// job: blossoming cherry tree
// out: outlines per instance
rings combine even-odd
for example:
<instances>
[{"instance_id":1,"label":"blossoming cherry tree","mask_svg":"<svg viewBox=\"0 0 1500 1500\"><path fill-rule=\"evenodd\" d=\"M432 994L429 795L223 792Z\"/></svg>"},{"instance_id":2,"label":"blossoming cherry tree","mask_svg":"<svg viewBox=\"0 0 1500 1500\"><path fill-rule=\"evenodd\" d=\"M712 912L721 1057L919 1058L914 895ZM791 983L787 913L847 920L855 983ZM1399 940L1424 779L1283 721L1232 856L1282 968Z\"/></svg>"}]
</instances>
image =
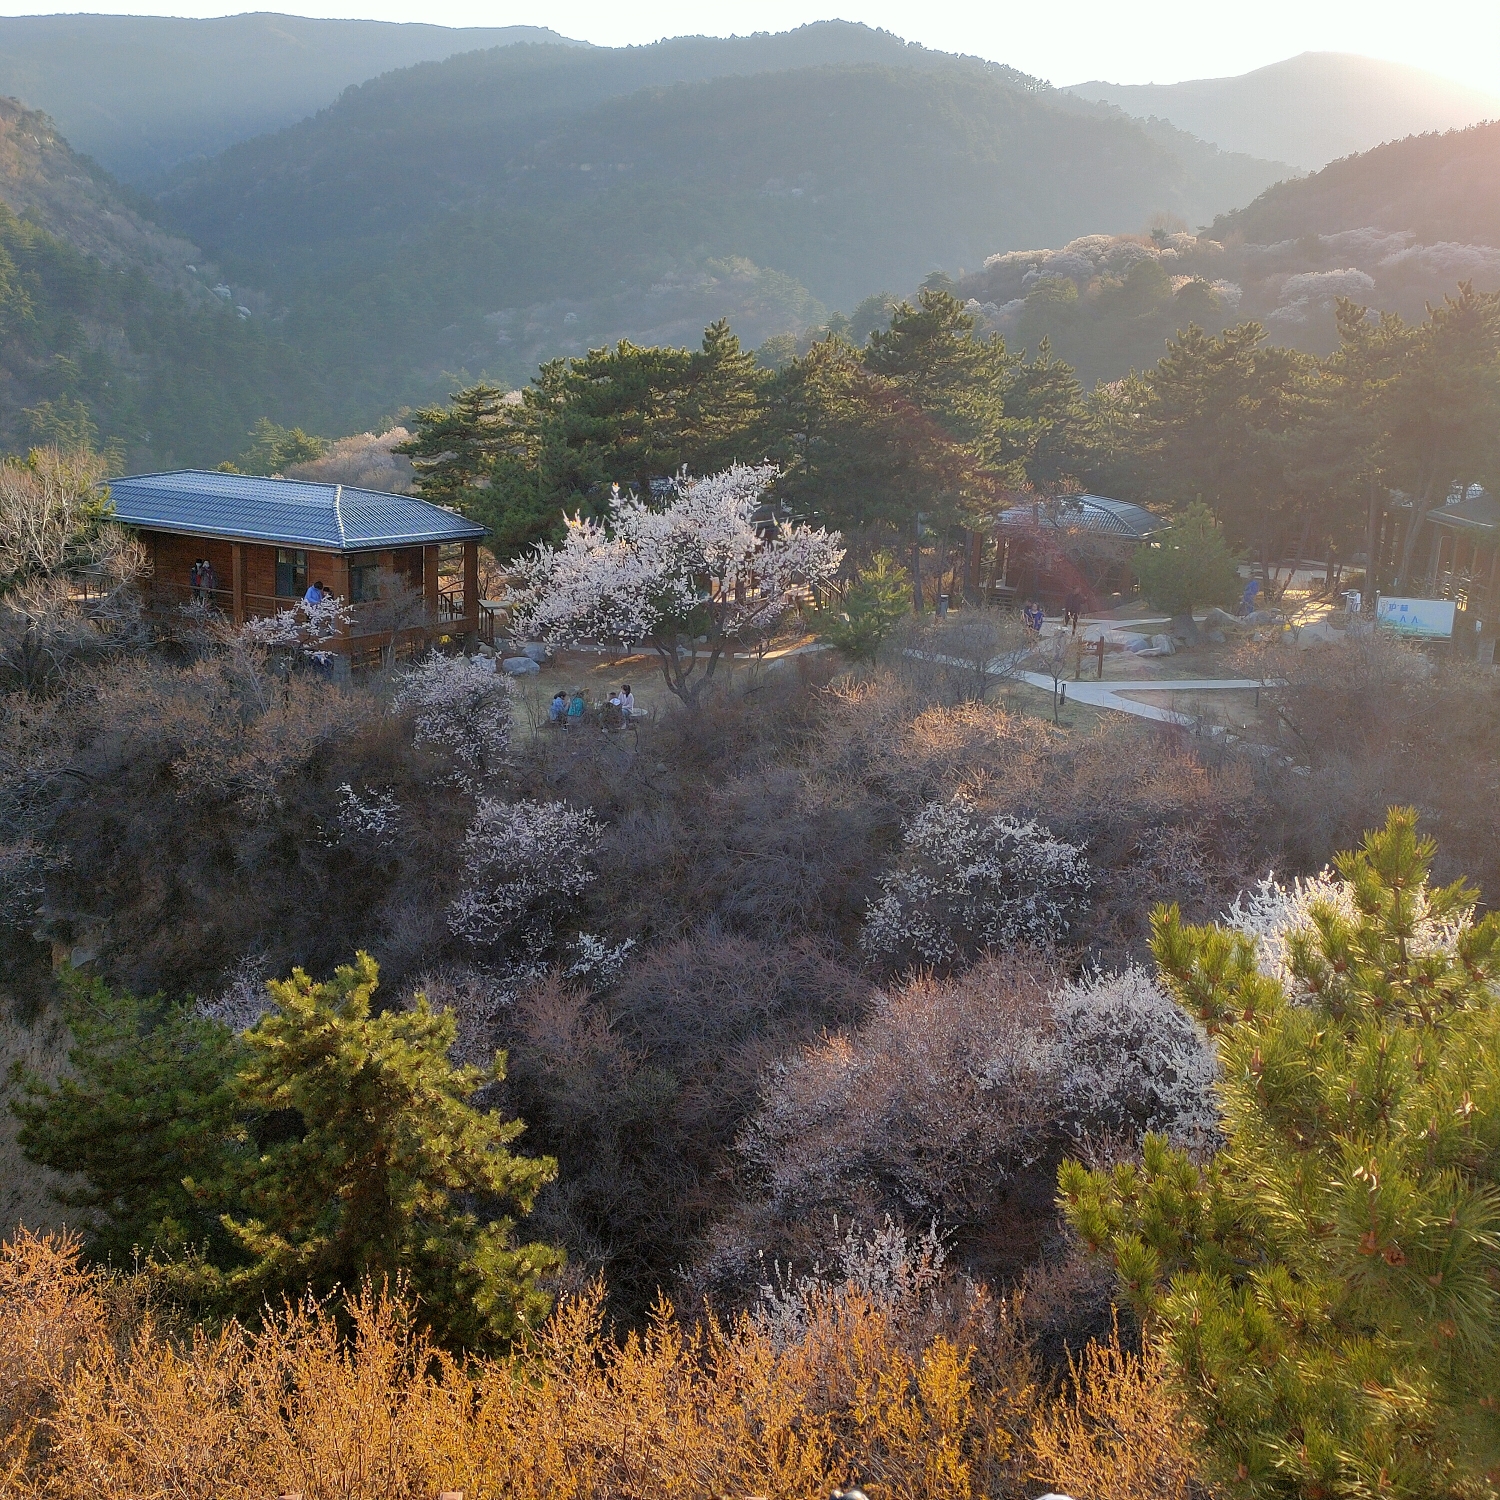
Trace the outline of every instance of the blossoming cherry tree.
<instances>
[{"instance_id":1,"label":"blossoming cherry tree","mask_svg":"<svg viewBox=\"0 0 1500 1500\"><path fill-rule=\"evenodd\" d=\"M515 602L514 621L519 632L564 643L582 640L649 645L656 650L668 688L689 707L696 706L724 653L764 637L791 605L796 585L832 578L844 556L839 533L786 522L757 520L757 513L777 472L773 465L737 465L704 479L678 479L668 504L658 510L636 496L615 494L609 516L601 522L579 516L569 519L561 545L541 544L515 564L526 581Z\"/></svg>"}]
</instances>

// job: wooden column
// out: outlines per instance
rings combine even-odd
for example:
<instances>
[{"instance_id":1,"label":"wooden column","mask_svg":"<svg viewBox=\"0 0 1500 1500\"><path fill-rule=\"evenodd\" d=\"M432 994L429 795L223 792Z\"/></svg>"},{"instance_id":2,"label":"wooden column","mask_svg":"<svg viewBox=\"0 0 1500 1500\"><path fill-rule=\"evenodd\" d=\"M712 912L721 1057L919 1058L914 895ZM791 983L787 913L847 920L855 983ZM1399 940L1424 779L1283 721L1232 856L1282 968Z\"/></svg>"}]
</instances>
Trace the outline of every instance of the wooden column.
<instances>
[{"instance_id":1,"label":"wooden column","mask_svg":"<svg viewBox=\"0 0 1500 1500\"><path fill-rule=\"evenodd\" d=\"M240 542L231 542L231 571L232 609L233 623L237 628L245 623L245 565L244 548Z\"/></svg>"},{"instance_id":2,"label":"wooden column","mask_svg":"<svg viewBox=\"0 0 1500 1500\"><path fill-rule=\"evenodd\" d=\"M464 633L465 649L471 653L477 644L479 613L478 541L468 540L463 543Z\"/></svg>"},{"instance_id":3,"label":"wooden column","mask_svg":"<svg viewBox=\"0 0 1500 1500\"><path fill-rule=\"evenodd\" d=\"M440 547L436 545L429 545L423 548L424 582L424 598L426 610L431 621L435 624L438 618L439 606L439 563Z\"/></svg>"}]
</instances>

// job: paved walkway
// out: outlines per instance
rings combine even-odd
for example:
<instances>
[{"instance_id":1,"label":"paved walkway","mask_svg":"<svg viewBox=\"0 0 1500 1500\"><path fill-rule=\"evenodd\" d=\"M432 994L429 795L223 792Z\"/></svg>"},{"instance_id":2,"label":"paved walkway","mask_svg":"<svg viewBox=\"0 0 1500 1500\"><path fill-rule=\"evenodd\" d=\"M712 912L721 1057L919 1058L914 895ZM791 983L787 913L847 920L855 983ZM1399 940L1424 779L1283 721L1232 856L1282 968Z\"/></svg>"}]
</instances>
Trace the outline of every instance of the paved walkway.
<instances>
[{"instance_id":1,"label":"paved walkway","mask_svg":"<svg viewBox=\"0 0 1500 1500\"><path fill-rule=\"evenodd\" d=\"M1191 715L1122 697L1121 693L1167 693L1187 691L1238 690L1254 690L1269 685L1253 679L1163 679L1107 682L1065 680L1068 702L1109 709L1160 722L1183 723L1191 720ZM1016 674L1017 679L1050 694L1055 689L1051 675L1024 671Z\"/></svg>"}]
</instances>

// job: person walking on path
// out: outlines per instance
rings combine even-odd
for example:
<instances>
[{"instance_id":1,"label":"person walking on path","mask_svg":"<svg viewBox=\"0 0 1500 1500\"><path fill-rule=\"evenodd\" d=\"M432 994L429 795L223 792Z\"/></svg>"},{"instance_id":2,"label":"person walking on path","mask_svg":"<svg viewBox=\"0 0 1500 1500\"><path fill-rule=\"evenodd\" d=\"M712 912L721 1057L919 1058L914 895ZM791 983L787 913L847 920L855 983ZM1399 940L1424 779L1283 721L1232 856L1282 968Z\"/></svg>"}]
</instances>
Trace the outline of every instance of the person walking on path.
<instances>
[{"instance_id":1,"label":"person walking on path","mask_svg":"<svg viewBox=\"0 0 1500 1500\"><path fill-rule=\"evenodd\" d=\"M1082 607L1085 601L1082 594L1076 589L1069 592L1065 599L1064 618L1064 625L1070 628L1071 633L1076 634Z\"/></svg>"}]
</instances>

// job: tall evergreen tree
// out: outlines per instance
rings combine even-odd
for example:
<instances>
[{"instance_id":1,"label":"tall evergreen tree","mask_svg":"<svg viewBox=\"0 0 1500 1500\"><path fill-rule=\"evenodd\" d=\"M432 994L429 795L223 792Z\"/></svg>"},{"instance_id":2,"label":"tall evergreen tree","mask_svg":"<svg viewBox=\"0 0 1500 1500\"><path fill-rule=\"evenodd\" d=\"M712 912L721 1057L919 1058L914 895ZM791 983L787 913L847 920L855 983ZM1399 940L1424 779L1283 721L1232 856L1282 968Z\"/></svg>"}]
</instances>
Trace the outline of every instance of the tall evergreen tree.
<instances>
[{"instance_id":1,"label":"tall evergreen tree","mask_svg":"<svg viewBox=\"0 0 1500 1500\"><path fill-rule=\"evenodd\" d=\"M421 408L412 419L417 431L397 450L410 456L417 474L419 488L425 499L462 509L475 500L473 488L487 482L495 463L512 441L511 422L506 409L505 392L492 385L480 383L456 392L449 407Z\"/></svg>"},{"instance_id":2,"label":"tall evergreen tree","mask_svg":"<svg viewBox=\"0 0 1500 1500\"><path fill-rule=\"evenodd\" d=\"M434 1013L421 996L412 1010L371 1013L379 969L362 953L327 982L315 982L299 969L269 987L276 1007L244 1036L245 1055L231 1082L238 1107L247 1118L286 1124L265 1132L257 1151L232 1157L220 1182L199 1186L232 1205L223 1222L250 1262L216 1279L218 1291L243 1306L271 1297L351 1290L367 1278L404 1276L422 1304L423 1316L447 1342L469 1346L510 1337L544 1318L550 1304L537 1279L560 1265L560 1253L545 1244L515 1245L513 1219L499 1213L508 1204L526 1213L556 1170L555 1161L516 1156L508 1149L525 1126L472 1106L475 1090L504 1076L501 1057L489 1070L453 1066L446 1057L457 1031L451 1013Z\"/></svg>"},{"instance_id":3,"label":"tall evergreen tree","mask_svg":"<svg viewBox=\"0 0 1500 1500\"><path fill-rule=\"evenodd\" d=\"M1500 1435L1500 914L1475 920L1476 893L1462 883L1431 887L1432 841L1418 837L1412 809L1392 809L1385 828L1336 861L1340 883L1283 936L1284 951L1266 951L1242 932L1183 924L1176 907L1153 914L1153 951L1171 993L1216 1039L1224 1148L1204 1165L1159 1137L1147 1137L1142 1163L1091 1171L1070 1160L1060 1171L1061 1207L1087 1247L1113 1260L1120 1288L1149 1337L1168 1349L1202 1433L1211 1476L1233 1494L1260 1497L1467 1497L1494 1494Z\"/></svg>"}]
</instances>

